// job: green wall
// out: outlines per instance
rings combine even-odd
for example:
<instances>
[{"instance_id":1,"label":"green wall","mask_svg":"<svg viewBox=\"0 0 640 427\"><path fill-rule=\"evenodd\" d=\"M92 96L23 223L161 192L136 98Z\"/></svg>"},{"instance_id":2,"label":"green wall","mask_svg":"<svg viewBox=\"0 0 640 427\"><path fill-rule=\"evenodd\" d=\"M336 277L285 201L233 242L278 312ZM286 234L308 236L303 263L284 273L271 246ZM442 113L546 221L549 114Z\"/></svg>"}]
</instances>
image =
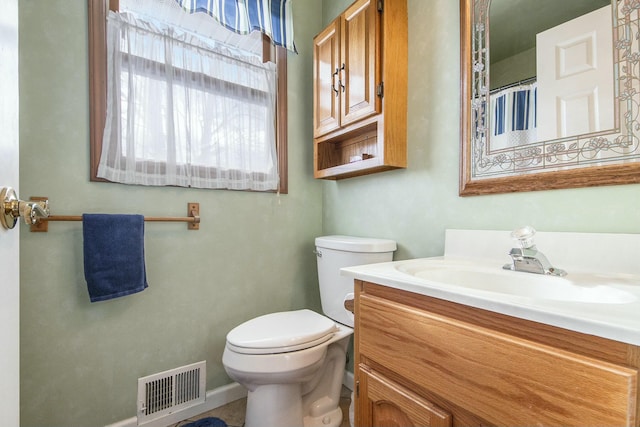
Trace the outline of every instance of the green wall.
<instances>
[{"instance_id":1,"label":"green wall","mask_svg":"<svg viewBox=\"0 0 640 427\"><path fill-rule=\"evenodd\" d=\"M532 48L497 62L490 64L490 89L493 90L500 87L536 77L537 73L536 65L536 48Z\"/></svg>"},{"instance_id":2,"label":"green wall","mask_svg":"<svg viewBox=\"0 0 640 427\"><path fill-rule=\"evenodd\" d=\"M188 231L186 224L146 223L145 239L149 288L141 293L101 303L90 304L83 275L81 223L51 223L48 233L31 233L22 225L21 246L21 421L23 426L100 426L135 416L138 377L206 359L209 390L230 382L220 362L227 332L235 325L263 313L308 307L320 310L313 239L322 232L322 185L312 177L312 38L321 28L321 4L315 0L295 0L294 5L296 40L299 55L288 55L289 147L289 195L176 188L158 188L89 182L89 138L86 0L20 1L20 31L21 197L49 196L53 215L77 215L84 212L137 213L153 216L185 216L187 202L200 202L202 221L200 231Z\"/></svg>"},{"instance_id":3,"label":"green wall","mask_svg":"<svg viewBox=\"0 0 640 427\"><path fill-rule=\"evenodd\" d=\"M442 255L444 246L444 232L446 228L510 230L527 223L542 231L609 232L640 233L640 185L632 185L469 197L458 197L459 128L459 3L454 0L408 0L409 50L408 69L408 169L324 183L323 200L323 228L325 233L346 233L355 235L393 238L399 243L396 259ZM349 3L342 0L324 0L325 10L335 10ZM333 18L324 15L325 22Z\"/></svg>"},{"instance_id":4,"label":"green wall","mask_svg":"<svg viewBox=\"0 0 640 427\"><path fill-rule=\"evenodd\" d=\"M312 63L312 38L351 2L343 0L294 0L296 42L300 55L289 55L289 195L281 195L171 188L151 188L89 182L87 86L86 7L85 0L52 0L45 2L20 1L21 197L49 196L53 214L78 214L83 212L138 213L149 215L182 215L191 200L201 203L201 231L187 231L185 224L147 224L146 253L150 287L140 294L90 305L83 278L81 229L78 223L52 223L47 234L30 233L23 227L21 238L21 414L23 426L98 426L135 416L136 378L206 358L209 390L229 382L220 363L226 332L242 320L267 312L303 307L319 309L313 240L316 235L334 233L394 238L398 243L397 259L442 255L445 228L510 229L526 223L545 231L640 232L640 186L634 185L460 198L458 192L459 127L459 14L456 0L409 0L409 30L408 169L320 184L312 179Z\"/></svg>"}]
</instances>

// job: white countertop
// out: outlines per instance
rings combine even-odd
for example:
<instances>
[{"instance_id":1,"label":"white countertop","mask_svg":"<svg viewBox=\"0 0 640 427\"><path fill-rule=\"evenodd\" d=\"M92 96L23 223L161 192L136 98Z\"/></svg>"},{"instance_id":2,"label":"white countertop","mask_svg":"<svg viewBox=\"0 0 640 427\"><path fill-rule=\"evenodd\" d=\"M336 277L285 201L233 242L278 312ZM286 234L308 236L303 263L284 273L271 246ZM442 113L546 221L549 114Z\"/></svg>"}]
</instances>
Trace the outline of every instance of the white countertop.
<instances>
[{"instance_id":1,"label":"white countertop","mask_svg":"<svg viewBox=\"0 0 640 427\"><path fill-rule=\"evenodd\" d=\"M349 267L341 269L343 275L407 291L558 327L640 346L640 235L618 234L556 233L542 233L537 242L538 249L545 253L554 266L568 271L567 280L575 282L591 291L600 279L606 282L605 290L614 296L618 294L627 296L619 301L609 302L606 293L601 301L578 302L571 300L560 300L508 292L487 291L480 286L461 286L431 279L411 272L433 268L452 268L458 271L462 270L487 272L501 280L510 280L533 283L525 286L536 286L536 280L549 277L535 274L502 270L502 265L509 261L509 257L505 255L512 246L508 231L483 231L447 230L445 253L443 257L418 259ZM483 258L470 256L474 253L483 254Z\"/></svg>"}]
</instances>

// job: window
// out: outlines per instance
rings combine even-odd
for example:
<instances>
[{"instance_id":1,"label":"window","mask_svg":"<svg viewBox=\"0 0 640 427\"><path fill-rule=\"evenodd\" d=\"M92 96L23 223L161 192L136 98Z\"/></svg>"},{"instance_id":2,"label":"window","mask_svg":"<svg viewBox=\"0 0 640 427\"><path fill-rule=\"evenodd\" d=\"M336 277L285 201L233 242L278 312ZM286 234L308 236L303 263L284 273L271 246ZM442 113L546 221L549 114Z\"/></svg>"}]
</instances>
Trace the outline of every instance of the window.
<instances>
[{"instance_id":1,"label":"window","mask_svg":"<svg viewBox=\"0 0 640 427\"><path fill-rule=\"evenodd\" d=\"M248 120L246 112L251 109L262 112L265 104L269 102L261 88L246 84L246 71L231 73L231 77L204 75L187 64L175 65L175 56L173 72L176 81L173 85L177 90L174 102L185 107L185 97L196 92L198 96L209 101L225 98L227 102L226 107L244 113L235 115L235 133L227 130L222 142L249 143L252 139L242 131L248 127L243 125L243 120ZM101 180L97 175L101 153L107 101L106 42L106 30L105 21L108 7L115 11L118 7L117 2L104 0L89 0L90 55L91 115L91 180ZM169 185L190 185L198 187L206 187L197 183L198 178L216 172L217 166L213 163L210 146L206 144L190 148L189 153L197 154L198 150L208 152L204 162L175 156L173 165L154 148L143 153L136 147L136 169L149 166L161 176L177 164L181 167L190 167L188 174L196 180L196 185L185 181ZM286 118L286 51L282 48L272 49L268 43L266 52L275 52L277 71L276 148L279 166L279 192L287 193ZM166 83L157 73L165 66L154 59L146 57L144 66L129 75L125 74L125 78L139 81L149 90L148 94L139 98L146 101ZM185 141L184 134L198 127L178 127L167 130L166 123L157 127L159 134L166 135L167 131L175 133L178 141ZM197 116L201 119L206 116L208 121L205 131L210 133L220 130L215 121L215 115L202 106ZM137 124L127 123L125 114L122 125L118 132L135 131ZM128 52L122 57L125 62L135 56L136 60L145 56ZM149 105L159 111L167 106L157 102ZM255 174L264 173L259 166L252 165ZM153 132L148 129L144 132L145 138L152 136ZM231 160L230 169L240 167ZM120 149L127 149L125 140ZM122 158L122 150L115 157ZM136 104L128 103L134 109ZM182 48L177 44L177 51ZM125 103L123 109L129 108ZM266 190L258 187L253 189Z\"/></svg>"}]
</instances>

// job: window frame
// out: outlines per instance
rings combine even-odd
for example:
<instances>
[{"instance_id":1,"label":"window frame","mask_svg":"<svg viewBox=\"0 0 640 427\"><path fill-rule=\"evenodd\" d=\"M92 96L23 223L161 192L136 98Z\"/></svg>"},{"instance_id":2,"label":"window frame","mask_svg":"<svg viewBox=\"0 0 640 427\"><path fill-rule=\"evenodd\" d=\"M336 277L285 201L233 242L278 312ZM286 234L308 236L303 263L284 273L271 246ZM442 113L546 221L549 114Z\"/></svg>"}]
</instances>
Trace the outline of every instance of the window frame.
<instances>
[{"instance_id":1,"label":"window frame","mask_svg":"<svg viewBox=\"0 0 640 427\"><path fill-rule=\"evenodd\" d=\"M90 134L90 181L97 182L113 182L96 176L102 149L102 141L106 117L107 77L106 20L109 10L119 11L119 0L88 0L89 96ZM276 150L278 158L279 176L279 189L271 191L283 194L288 194L287 131L287 52L285 48L272 45L268 37L263 36L263 61L274 60L277 68L276 130Z\"/></svg>"}]
</instances>

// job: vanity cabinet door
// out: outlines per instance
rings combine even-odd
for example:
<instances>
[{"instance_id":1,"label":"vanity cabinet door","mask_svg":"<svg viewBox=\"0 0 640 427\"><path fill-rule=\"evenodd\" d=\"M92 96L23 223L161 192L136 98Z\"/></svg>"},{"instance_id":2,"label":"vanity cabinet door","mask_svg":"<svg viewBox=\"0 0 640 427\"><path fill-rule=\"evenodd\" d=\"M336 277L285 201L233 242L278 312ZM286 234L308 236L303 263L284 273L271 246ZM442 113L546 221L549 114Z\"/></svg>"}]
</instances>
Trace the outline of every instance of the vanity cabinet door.
<instances>
[{"instance_id":1,"label":"vanity cabinet door","mask_svg":"<svg viewBox=\"0 0 640 427\"><path fill-rule=\"evenodd\" d=\"M632 368L514 336L492 329L416 308L365 293L356 296L357 361L365 357L369 365L383 367L428 389L430 393L491 423L499 425L556 425L571 426L600 425L637 426L635 402L638 385L638 370Z\"/></svg>"},{"instance_id":2,"label":"vanity cabinet door","mask_svg":"<svg viewBox=\"0 0 640 427\"><path fill-rule=\"evenodd\" d=\"M407 389L377 373L369 370L361 365L359 379L359 394L360 426L393 427L450 427L452 423L452 418L450 414Z\"/></svg>"}]
</instances>

